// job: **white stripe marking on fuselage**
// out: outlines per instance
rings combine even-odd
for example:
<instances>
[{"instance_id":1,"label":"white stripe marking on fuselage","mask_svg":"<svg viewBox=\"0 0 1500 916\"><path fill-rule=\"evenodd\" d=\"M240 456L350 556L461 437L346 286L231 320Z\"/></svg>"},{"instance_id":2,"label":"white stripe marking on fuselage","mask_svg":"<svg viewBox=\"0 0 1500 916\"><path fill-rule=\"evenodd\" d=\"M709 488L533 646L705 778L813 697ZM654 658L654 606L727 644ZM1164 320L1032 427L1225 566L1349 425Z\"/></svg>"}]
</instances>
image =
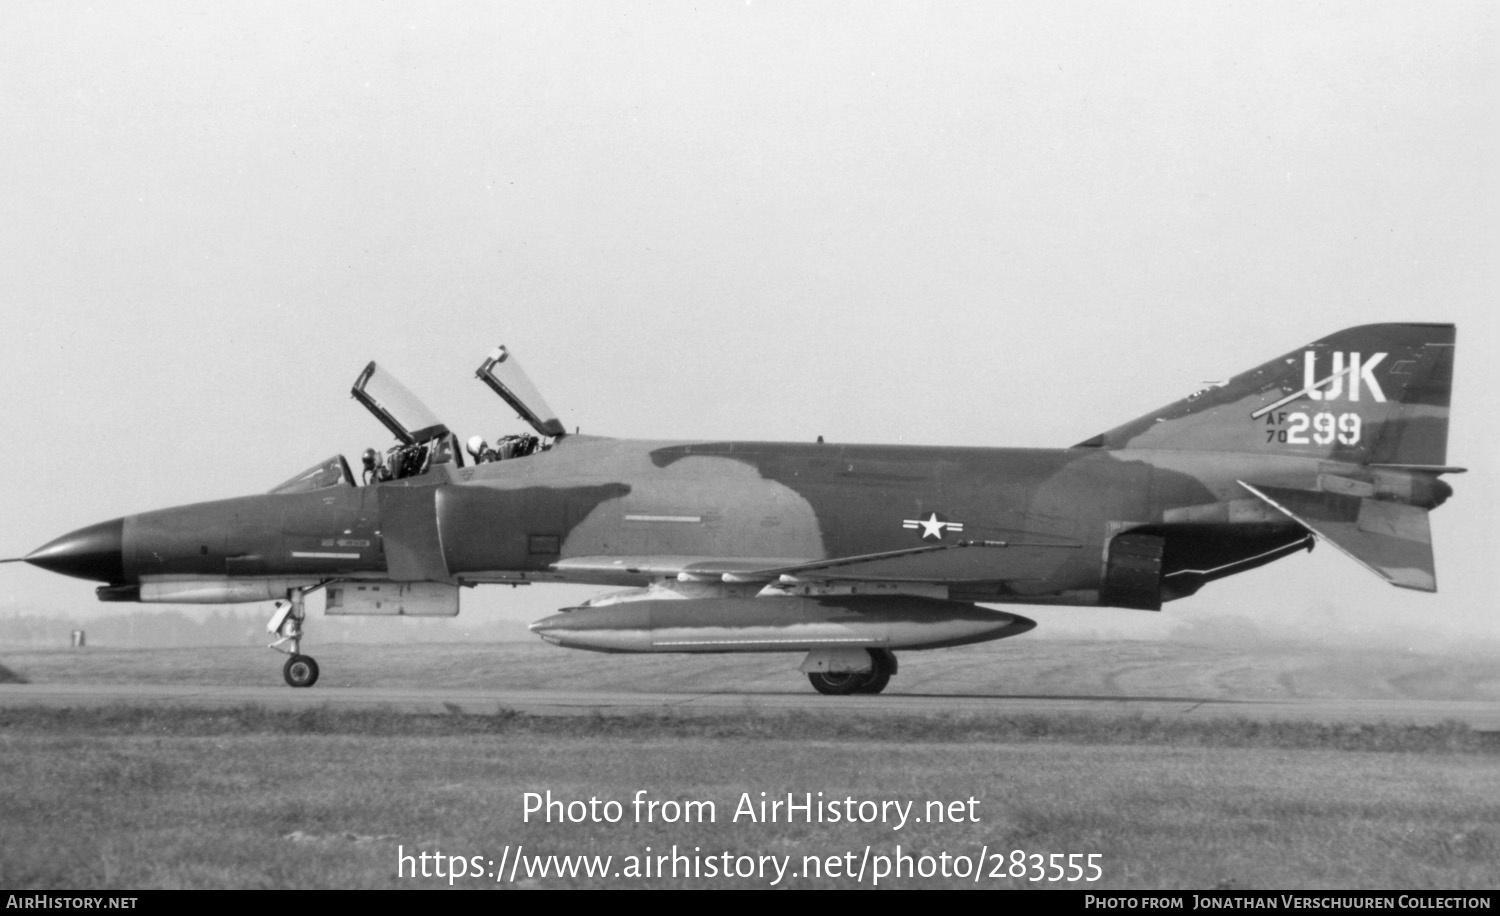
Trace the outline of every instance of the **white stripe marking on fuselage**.
<instances>
[{"instance_id":1,"label":"white stripe marking on fuselage","mask_svg":"<svg viewBox=\"0 0 1500 916\"><path fill-rule=\"evenodd\" d=\"M701 516L646 515L632 515L628 514L624 516L624 521L683 523L698 523L702 521Z\"/></svg>"}]
</instances>

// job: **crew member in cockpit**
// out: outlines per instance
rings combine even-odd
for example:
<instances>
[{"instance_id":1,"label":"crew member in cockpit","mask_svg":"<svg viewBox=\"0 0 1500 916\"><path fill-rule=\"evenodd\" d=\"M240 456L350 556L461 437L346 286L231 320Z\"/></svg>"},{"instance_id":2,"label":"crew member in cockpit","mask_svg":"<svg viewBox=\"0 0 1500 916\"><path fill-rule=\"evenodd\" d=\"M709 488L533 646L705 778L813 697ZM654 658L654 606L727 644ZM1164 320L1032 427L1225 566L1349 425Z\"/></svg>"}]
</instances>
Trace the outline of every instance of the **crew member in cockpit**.
<instances>
[{"instance_id":1,"label":"crew member in cockpit","mask_svg":"<svg viewBox=\"0 0 1500 916\"><path fill-rule=\"evenodd\" d=\"M365 486L382 479L381 474L384 470L378 451L374 448L367 448L362 455L363 470L362 475L362 481Z\"/></svg>"}]
</instances>

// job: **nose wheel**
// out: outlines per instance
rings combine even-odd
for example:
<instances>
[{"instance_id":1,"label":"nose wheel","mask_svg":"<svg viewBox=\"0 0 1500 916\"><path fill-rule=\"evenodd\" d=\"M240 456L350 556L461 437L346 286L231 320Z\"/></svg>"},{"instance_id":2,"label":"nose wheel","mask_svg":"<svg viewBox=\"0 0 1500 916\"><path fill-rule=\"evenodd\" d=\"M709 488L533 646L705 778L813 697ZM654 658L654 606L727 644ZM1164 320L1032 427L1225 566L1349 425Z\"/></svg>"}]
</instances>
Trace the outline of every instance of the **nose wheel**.
<instances>
[{"instance_id":1,"label":"nose wheel","mask_svg":"<svg viewBox=\"0 0 1500 916\"><path fill-rule=\"evenodd\" d=\"M286 662L283 669L284 678L287 684L292 687L312 687L316 682L319 675L319 669L315 660L309 656L301 655L292 655Z\"/></svg>"},{"instance_id":2,"label":"nose wheel","mask_svg":"<svg viewBox=\"0 0 1500 916\"><path fill-rule=\"evenodd\" d=\"M267 626L267 631L279 637L267 647L289 655L283 669L284 681L293 688L304 688L313 686L319 678L319 667L312 657L300 653L300 646L305 618L305 590L297 589L290 591L288 601L276 601L276 611Z\"/></svg>"}]
</instances>

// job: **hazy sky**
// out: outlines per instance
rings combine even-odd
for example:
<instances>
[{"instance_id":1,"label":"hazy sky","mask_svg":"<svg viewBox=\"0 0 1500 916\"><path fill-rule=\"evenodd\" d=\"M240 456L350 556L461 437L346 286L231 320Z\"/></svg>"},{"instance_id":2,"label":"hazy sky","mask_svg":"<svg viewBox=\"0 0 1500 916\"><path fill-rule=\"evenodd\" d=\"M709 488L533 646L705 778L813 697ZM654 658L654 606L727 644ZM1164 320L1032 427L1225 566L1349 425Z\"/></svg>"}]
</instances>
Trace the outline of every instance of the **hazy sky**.
<instances>
[{"instance_id":1,"label":"hazy sky","mask_svg":"<svg viewBox=\"0 0 1500 916\"><path fill-rule=\"evenodd\" d=\"M263 491L329 454L386 445L387 433L347 395L365 361L380 359L463 436L513 430L512 414L472 376L487 349L507 342L569 427L618 436L1065 446L1344 326L1379 321L1456 321L1459 345L1450 461L1472 469L1434 519L1440 595L1394 590L1328 547L1212 586L1156 616L1127 611L1037 611L1045 628L1120 623L1162 635L1186 621L1239 614L1273 629L1495 636L1498 413L1497 13L1493 3L868 3L170 4L7 3L0 35L0 288L3 412L12 458L0 490L0 555L17 556L82 525L155 507ZM13 565L0 568L0 610L102 611L88 584ZM465 595L466 611L541 616L581 593L543 587Z\"/></svg>"}]
</instances>

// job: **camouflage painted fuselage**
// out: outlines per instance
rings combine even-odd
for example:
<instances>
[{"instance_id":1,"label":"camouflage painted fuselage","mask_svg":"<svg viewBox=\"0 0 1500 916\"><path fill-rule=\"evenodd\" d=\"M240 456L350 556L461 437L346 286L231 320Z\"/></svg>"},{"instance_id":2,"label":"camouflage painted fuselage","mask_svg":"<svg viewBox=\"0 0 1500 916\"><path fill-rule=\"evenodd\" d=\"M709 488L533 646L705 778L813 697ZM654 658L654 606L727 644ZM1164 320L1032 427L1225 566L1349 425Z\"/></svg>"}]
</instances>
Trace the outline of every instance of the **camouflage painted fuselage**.
<instances>
[{"instance_id":1,"label":"camouflage painted fuselage","mask_svg":"<svg viewBox=\"0 0 1500 916\"><path fill-rule=\"evenodd\" d=\"M176 602L291 600L293 624L277 630L296 647L303 594L327 586L329 613L457 614L459 585L561 581L629 587L532 625L537 634L560 645L608 651L811 651L804 668L821 691L879 690L896 668L892 649L953 645L1025 632L1031 621L978 608L975 603L1096 605L1154 610L1211 582L1328 541L1395 586L1436 590L1428 512L1448 498L1446 446L1455 339L1452 325L1390 323L1341 331L1067 449L1008 449L702 441L656 442L565 435L549 411L533 412L517 393L531 387L503 347L479 371L552 445L536 453L464 466L455 438L421 407L422 439L388 409L415 399L370 363L354 391L403 441L394 472L357 487L342 458L331 459L266 494L143 513L78 530L32 552L29 563L103 583L101 599ZM287 681L301 687L316 679L310 660L294 654Z\"/></svg>"},{"instance_id":2,"label":"camouflage painted fuselage","mask_svg":"<svg viewBox=\"0 0 1500 916\"><path fill-rule=\"evenodd\" d=\"M656 442L570 437L550 451L521 460L460 468L444 464L414 478L365 487L340 486L304 493L244 497L133 515L119 521L123 562L107 575L112 587L191 577L273 578L302 581L344 577L455 582L564 581L637 586L685 573L779 568L838 558L877 557L836 567L838 579L945 584L954 600L1110 605L1108 545L1121 532L1164 538L1160 572L1164 601L1191 593L1204 582L1311 545L1306 529L1245 491L1238 480L1313 492L1329 480L1360 481L1426 507L1436 505L1447 487L1428 475L1296 457L1098 449L1041 450L735 442Z\"/></svg>"},{"instance_id":3,"label":"camouflage painted fuselage","mask_svg":"<svg viewBox=\"0 0 1500 916\"><path fill-rule=\"evenodd\" d=\"M1088 449L1036 450L728 442L670 443L574 438L523 463L483 465L455 472L468 485L440 488L433 494L446 573L459 578L504 574L636 586L668 574L726 571L726 560L752 568L775 568L839 558L876 557L827 570L844 580L941 583L954 599L1097 604L1107 571L1106 544L1121 531L1147 529L1169 535L1163 575L1212 570L1306 541L1305 530L1244 492L1234 481L1252 468L1265 480L1265 460L1195 460L1188 455ZM1316 480L1320 462L1283 460L1275 476L1289 485Z\"/></svg>"}]
</instances>

